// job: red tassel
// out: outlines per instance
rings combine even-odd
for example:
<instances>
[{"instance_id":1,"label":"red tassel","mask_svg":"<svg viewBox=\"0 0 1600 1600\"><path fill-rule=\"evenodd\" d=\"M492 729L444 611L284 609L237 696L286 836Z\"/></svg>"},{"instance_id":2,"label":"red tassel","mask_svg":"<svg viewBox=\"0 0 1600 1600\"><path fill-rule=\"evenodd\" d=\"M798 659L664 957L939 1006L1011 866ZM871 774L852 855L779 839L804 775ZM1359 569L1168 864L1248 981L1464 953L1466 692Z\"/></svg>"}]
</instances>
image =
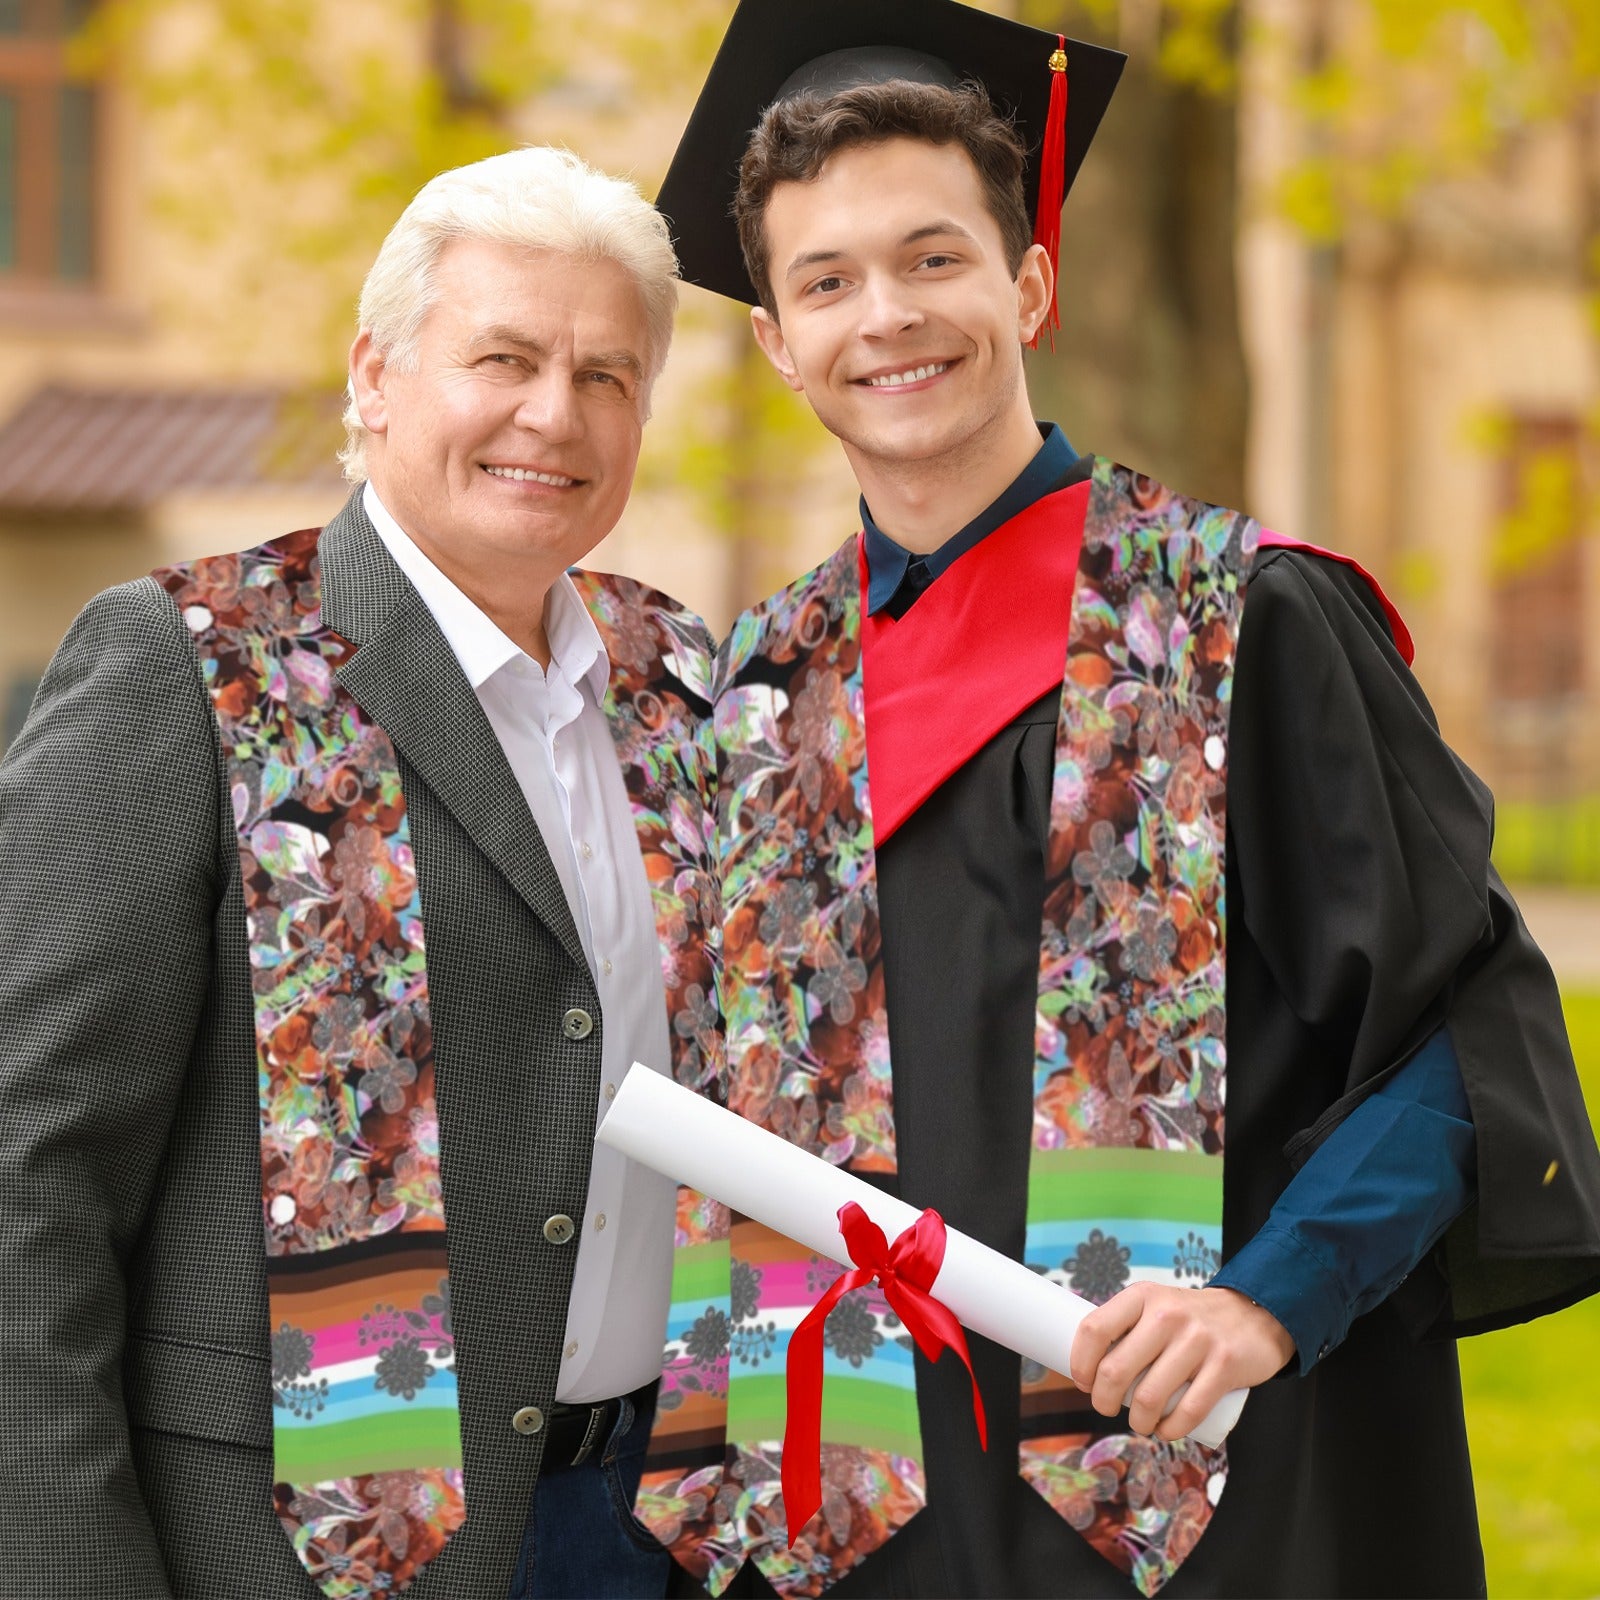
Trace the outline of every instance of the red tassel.
<instances>
[{"instance_id":1,"label":"red tassel","mask_svg":"<svg viewBox=\"0 0 1600 1600\"><path fill-rule=\"evenodd\" d=\"M1040 183L1034 242L1044 247L1051 263L1053 278L1050 308L1031 342L1031 348L1037 348L1040 335L1049 330L1051 351L1055 348L1053 334L1060 326L1056 277L1059 271L1061 216L1065 185L1066 115L1068 101L1066 40L1064 35L1058 35L1058 48L1049 61L1052 78L1048 112L1040 159Z\"/></svg>"}]
</instances>

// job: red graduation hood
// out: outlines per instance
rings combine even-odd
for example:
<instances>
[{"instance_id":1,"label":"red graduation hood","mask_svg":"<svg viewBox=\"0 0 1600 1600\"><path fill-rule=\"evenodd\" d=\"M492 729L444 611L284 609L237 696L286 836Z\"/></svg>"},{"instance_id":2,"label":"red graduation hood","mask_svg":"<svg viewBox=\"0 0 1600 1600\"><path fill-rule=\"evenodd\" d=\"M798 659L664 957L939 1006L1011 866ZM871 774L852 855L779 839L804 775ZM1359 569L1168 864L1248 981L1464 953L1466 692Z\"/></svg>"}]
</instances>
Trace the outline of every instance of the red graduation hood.
<instances>
[{"instance_id":1,"label":"red graduation hood","mask_svg":"<svg viewBox=\"0 0 1600 1600\"><path fill-rule=\"evenodd\" d=\"M1086 480L1044 497L968 549L898 620L884 611L861 618L869 786L876 843L881 845L924 800L1024 709L1063 678L1079 549L1091 483ZM861 557L863 598L867 590L864 542Z\"/></svg>"},{"instance_id":2,"label":"red graduation hood","mask_svg":"<svg viewBox=\"0 0 1600 1600\"><path fill-rule=\"evenodd\" d=\"M1080 547L1091 484L1086 480L1044 497L966 551L899 620L885 612L861 617L869 783L875 839L879 846L942 784L1026 708L1063 680ZM1264 529L1262 547L1301 549L1352 567L1370 584L1389 618L1397 646L1409 665L1414 655L1412 640L1400 615L1371 575L1350 558ZM868 586L864 542L858 542L863 608Z\"/></svg>"},{"instance_id":3,"label":"red graduation hood","mask_svg":"<svg viewBox=\"0 0 1600 1600\"><path fill-rule=\"evenodd\" d=\"M1415 654L1414 642L1405 621L1374 576L1352 557L1263 528L1259 542L1259 548L1288 548L1312 553L1350 567L1362 577L1372 590L1386 614L1396 646L1408 666L1413 665Z\"/></svg>"}]
</instances>

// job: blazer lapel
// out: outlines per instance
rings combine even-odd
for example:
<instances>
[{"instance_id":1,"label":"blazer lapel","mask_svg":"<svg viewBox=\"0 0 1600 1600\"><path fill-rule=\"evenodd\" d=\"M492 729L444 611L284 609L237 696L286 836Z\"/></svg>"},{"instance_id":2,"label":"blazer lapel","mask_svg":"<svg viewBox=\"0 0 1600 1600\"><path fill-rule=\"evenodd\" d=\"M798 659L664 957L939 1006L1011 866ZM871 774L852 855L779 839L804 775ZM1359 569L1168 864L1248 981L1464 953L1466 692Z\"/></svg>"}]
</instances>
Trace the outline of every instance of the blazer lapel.
<instances>
[{"instance_id":1,"label":"blazer lapel","mask_svg":"<svg viewBox=\"0 0 1600 1600\"><path fill-rule=\"evenodd\" d=\"M578 931L550 855L497 738L472 687L418 592L396 565L363 510L359 490L322 533L319 543L324 621L357 648L336 676L361 706L377 722L455 818L557 938L580 968L587 965Z\"/></svg>"}]
</instances>

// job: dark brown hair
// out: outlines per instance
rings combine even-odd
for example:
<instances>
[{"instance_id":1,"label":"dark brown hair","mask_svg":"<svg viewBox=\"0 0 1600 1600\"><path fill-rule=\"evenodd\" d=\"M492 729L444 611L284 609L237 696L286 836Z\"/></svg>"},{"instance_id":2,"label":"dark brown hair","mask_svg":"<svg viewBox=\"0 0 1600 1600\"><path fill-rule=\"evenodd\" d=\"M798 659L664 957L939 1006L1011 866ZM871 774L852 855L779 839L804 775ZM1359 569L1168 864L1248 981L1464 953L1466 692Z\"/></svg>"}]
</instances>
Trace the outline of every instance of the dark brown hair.
<instances>
[{"instance_id":1,"label":"dark brown hair","mask_svg":"<svg viewBox=\"0 0 1600 1600\"><path fill-rule=\"evenodd\" d=\"M830 157L842 151L906 137L939 145L958 144L966 151L978 173L990 213L1000 228L1010 272L1017 273L1034 234L1024 198L1025 149L1010 123L998 115L983 88L974 82L953 88L898 79L822 95L806 92L771 105L753 133L741 164L734 210L747 271L765 309L776 315L763 216L773 191L779 183L814 181Z\"/></svg>"}]
</instances>

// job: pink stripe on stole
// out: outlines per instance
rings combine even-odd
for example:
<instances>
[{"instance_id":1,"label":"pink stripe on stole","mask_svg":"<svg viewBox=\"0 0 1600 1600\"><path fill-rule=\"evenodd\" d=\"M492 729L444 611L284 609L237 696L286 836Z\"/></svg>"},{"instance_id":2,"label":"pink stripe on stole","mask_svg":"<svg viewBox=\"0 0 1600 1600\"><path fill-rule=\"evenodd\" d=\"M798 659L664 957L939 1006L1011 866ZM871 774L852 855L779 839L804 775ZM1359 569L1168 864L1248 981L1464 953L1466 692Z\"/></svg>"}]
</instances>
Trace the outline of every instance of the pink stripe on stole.
<instances>
[{"instance_id":1,"label":"pink stripe on stole","mask_svg":"<svg viewBox=\"0 0 1600 1600\"><path fill-rule=\"evenodd\" d=\"M822 1275L832 1263L812 1266L809 1261L763 1264L759 1269L762 1275L759 1315L765 1315L784 1308L810 1309L821 1296L822 1287L808 1287L808 1278L813 1284L822 1281ZM885 1311L887 1306L880 1288L874 1284L853 1293L865 1296L868 1304L876 1311ZM833 1281L831 1273L823 1284Z\"/></svg>"},{"instance_id":2,"label":"pink stripe on stole","mask_svg":"<svg viewBox=\"0 0 1600 1600\"><path fill-rule=\"evenodd\" d=\"M383 1346L369 1339L367 1343L360 1342L361 1320L357 1318L314 1331L313 1368L318 1369L353 1361L376 1358Z\"/></svg>"}]
</instances>

